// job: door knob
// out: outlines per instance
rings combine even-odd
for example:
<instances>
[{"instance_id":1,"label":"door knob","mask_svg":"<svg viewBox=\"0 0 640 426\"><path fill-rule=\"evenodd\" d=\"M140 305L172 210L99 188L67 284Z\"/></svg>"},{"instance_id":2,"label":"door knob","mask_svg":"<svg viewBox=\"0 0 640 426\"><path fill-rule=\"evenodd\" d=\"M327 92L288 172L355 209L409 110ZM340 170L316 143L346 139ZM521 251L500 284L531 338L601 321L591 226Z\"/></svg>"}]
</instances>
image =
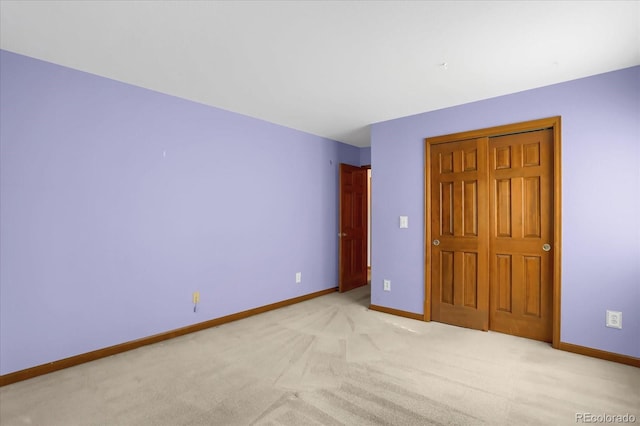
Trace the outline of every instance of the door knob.
<instances>
[{"instance_id":1,"label":"door knob","mask_svg":"<svg viewBox=\"0 0 640 426\"><path fill-rule=\"evenodd\" d=\"M549 244L544 244L542 247L543 251L547 252L551 250L551 245Z\"/></svg>"},{"instance_id":2,"label":"door knob","mask_svg":"<svg viewBox=\"0 0 640 426\"><path fill-rule=\"evenodd\" d=\"M438 239L434 239L433 241L433 245L435 246L439 246L440 245L440 241Z\"/></svg>"}]
</instances>

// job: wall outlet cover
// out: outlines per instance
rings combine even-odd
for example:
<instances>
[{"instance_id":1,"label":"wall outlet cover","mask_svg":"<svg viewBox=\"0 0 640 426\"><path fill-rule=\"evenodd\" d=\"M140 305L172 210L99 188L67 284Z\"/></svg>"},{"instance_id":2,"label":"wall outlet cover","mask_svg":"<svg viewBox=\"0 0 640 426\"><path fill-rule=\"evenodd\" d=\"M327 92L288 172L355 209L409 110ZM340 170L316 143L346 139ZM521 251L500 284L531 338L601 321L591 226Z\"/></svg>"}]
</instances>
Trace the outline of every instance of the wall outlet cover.
<instances>
[{"instance_id":1,"label":"wall outlet cover","mask_svg":"<svg viewBox=\"0 0 640 426\"><path fill-rule=\"evenodd\" d=\"M622 329L622 312L618 311L613 311L607 310L606 313L606 327L613 328Z\"/></svg>"}]
</instances>

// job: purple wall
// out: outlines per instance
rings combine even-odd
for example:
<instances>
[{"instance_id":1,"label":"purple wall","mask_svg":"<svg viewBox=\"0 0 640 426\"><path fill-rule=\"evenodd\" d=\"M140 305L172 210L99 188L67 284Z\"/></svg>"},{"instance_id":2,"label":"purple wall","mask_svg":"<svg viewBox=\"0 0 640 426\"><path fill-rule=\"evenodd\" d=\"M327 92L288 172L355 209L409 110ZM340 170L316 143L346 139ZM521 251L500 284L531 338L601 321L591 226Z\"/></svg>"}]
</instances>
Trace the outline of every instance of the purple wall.
<instances>
[{"instance_id":1,"label":"purple wall","mask_svg":"<svg viewBox=\"0 0 640 426\"><path fill-rule=\"evenodd\" d=\"M371 147L363 147L365 148L360 148L360 164L364 166L367 165L371 165Z\"/></svg>"},{"instance_id":2,"label":"purple wall","mask_svg":"<svg viewBox=\"0 0 640 426\"><path fill-rule=\"evenodd\" d=\"M337 166L341 162L360 164L360 149L298 131L18 55L0 51L0 375L336 286L337 282ZM193 313L192 291L202 294L199 310ZM295 272L302 272L302 284L295 284Z\"/></svg>"},{"instance_id":3,"label":"purple wall","mask_svg":"<svg viewBox=\"0 0 640 426\"><path fill-rule=\"evenodd\" d=\"M372 236L372 304L423 314L424 284L423 280L424 190L424 138L559 115L562 119L563 240L561 341L640 358L640 205L640 66L578 80L372 125ZM623 311L623 330L605 328L605 309ZM408 215L410 229L398 229L399 215ZM392 292L382 291L382 279L391 279Z\"/></svg>"}]
</instances>

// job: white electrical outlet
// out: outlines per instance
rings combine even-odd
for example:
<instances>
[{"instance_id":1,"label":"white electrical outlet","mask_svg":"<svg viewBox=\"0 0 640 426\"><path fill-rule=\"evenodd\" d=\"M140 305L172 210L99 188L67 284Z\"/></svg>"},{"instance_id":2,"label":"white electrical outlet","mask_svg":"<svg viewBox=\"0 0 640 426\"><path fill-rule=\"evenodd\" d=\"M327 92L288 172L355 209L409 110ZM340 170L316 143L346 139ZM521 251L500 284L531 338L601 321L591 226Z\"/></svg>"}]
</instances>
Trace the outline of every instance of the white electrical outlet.
<instances>
[{"instance_id":1,"label":"white electrical outlet","mask_svg":"<svg viewBox=\"0 0 640 426\"><path fill-rule=\"evenodd\" d=\"M295 276L295 282L297 283L301 283L301 272L297 272Z\"/></svg>"},{"instance_id":2,"label":"white electrical outlet","mask_svg":"<svg viewBox=\"0 0 640 426\"><path fill-rule=\"evenodd\" d=\"M606 313L606 327L621 329L622 329L622 312L617 311L613 311L607 310Z\"/></svg>"},{"instance_id":3,"label":"white electrical outlet","mask_svg":"<svg viewBox=\"0 0 640 426\"><path fill-rule=\"evenodd\" d=\"M383 290L386 291L391 291L391 281L389 280L383 280Z\"/></svg>"}]
</instances>

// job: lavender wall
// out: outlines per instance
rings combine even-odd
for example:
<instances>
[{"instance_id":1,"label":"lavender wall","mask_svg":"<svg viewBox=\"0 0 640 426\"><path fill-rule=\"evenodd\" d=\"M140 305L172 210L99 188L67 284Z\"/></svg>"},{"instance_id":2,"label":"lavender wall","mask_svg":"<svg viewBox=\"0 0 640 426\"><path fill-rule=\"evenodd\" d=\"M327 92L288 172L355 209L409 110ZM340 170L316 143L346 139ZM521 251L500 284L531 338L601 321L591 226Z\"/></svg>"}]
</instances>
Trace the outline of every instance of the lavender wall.
<instances>
[{"instance_id":1,"label":"lavender wall","mask_svg":"<svg viewBox=\"0 0 640 426\"><path fill-rule=\"evenodd\" d=\"M640 205L640 66L578 80L372 125L372 236L372 304L423 314L424 198L424 138L559 115L562 119L563 240L561 341L640 358ZM623 330L605 328L605 309L623 311ZM410 229L398 229L399 215L409 215ZM382 291L382 279L392 280L392 292Z\"/></svg>"},{"instance_id":2,"label":"lavender wall","mask_svg":"<svg viewBox=\"0 0 640 426\"><path fill-rule=\"evenodd\" d=\"M364 166L365 165L370 165L371 163L371 147L363 147L365 148L360 148L360 164Z\"/></svg>"},{"instance_id":3,"label":"lavender wall","mask_svg":"<svg viewBox=\"0 0 640 426\"><path fill-rule=\"evenodd\" d=\"M287 128L3 51L0 55L0 375L332 287L337 286L337 167L340 162L360 164L360 149ZM193 313L192 291L201 292L200 311ZM302 272L302 284L295 284L295 272Z\"/></svg>"}]
</instances>

